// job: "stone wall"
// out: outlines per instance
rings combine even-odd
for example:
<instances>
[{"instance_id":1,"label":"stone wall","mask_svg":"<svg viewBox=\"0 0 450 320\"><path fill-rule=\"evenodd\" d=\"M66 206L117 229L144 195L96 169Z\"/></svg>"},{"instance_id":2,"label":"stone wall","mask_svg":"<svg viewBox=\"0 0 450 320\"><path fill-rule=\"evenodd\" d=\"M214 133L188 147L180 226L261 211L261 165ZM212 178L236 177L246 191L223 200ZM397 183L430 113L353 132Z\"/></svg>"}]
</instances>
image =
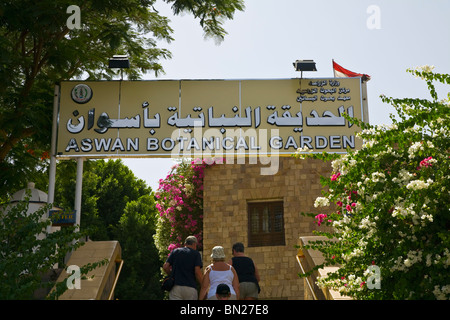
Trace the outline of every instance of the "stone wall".
<instances>
[{"instance_id":1,"label":"stone wall","mask_svg":"<svg viewBox=\"0 0 450 320\"><path fill-rule=\"evenodd\" d=\"M312 231L318 227L311 218L302 216L300 212L310 212L321 213L318 208L314 208L314 199L321 194L320 175L329 176L331 172L330 164L319 160L301 160L288 157L280 157L278 173L271 175L261 175L262 164L249 164L248 158L246 164L225 164L211 166L205 170L204 185L204 241L203 260L205 266L210 263L211 249L217 245L224 246L228 261L231 257L231 248L234 242L242 242L245 246L245 253L253 258L260 272L261 278L261 290L260 299L304 299L303 280L296 275L300 272L296 259L298 240L300 236L312 235ZM248 220L247 205L249 201L282 200L284 208L285 246L276 246L248 247Z\"/></svg>"}]
</instances>

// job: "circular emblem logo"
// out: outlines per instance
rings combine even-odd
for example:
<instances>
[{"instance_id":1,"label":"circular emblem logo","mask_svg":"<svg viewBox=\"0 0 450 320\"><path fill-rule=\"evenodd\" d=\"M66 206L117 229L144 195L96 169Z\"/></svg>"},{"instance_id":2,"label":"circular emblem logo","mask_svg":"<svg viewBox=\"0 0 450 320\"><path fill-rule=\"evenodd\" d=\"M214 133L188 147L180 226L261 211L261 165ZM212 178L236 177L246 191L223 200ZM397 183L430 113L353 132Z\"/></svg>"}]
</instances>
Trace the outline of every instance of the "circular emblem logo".
<instances>
[{"instance_id":1,"label":"circular emblem logo","mask_svg":"<svg viewBox=\"0 0 450 320\"><path fill-rule=\"evenodd\" d=\"M74 102L81 104L87 103L91 99L93 94L92 90L88 85L84 84L78 84L72 89L71 96Z\"/></svg>"}]
</instances>

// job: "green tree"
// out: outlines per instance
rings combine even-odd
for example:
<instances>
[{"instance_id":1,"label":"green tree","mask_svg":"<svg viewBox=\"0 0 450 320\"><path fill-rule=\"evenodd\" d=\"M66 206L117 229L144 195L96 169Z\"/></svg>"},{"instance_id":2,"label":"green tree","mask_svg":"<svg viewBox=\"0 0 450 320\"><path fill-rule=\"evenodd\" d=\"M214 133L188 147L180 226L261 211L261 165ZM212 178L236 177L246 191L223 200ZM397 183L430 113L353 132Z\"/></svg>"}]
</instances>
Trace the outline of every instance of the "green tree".
<instances>
[{"instance_id":1,"label":"green tree","mask_svg":"<svg viewBox=\"0 0 450 320\"><path fill-rule=\"evenodd\" d=\"M95 162L88 160L84 163L82 190L81 217L80 219L82 231L87 227L91 228L89 236L94 238L94 240L102 240L107 239L107 227L99 215L97 206L98 198L96 191L100 179L92 170L95 166ZM76 179L76 161L67 160L58 163L56 173L55 196L54 204L57 206L68 210L74 208Z\"/></svg>"},{"instance_id":2,"label":"green tree","mask_svg":"<svg viewBox=\"0 0 450 320\"><path fill-rule=\"evenodd\" d=\"M160 288L160 280L159 273L162 263L158 258L158 253L153 238L156 227L156 213L154 197L149 195L140 196L138 200L128 202L123 214L118 223L114 228L114 232L123 249L122 254L125 260L123 268L115 293L116 297L121 300L128 299L144 299L159 300L163 298L163 294Z\"/></svg>"},{"instance_id":3,"label":"green tree","mask_svg":"<svg viewBox=\"0 0 450 320\"><path fill-rule=\"evenodd\" d=\"M156 0L92 0L80 2L81 22L80 29L70 29L67 20L71 17L66 12L67 8L74 3L70 0L4 0L0 4L0 195L5 195L16 190L25 184L32 176L37 168L47 164L48 153L50 145L54 83L62 80L75 79L112 79L118 72L108 68L107 59L116 54L127 54L130 59L131 67L125 71L128 79L137 79L147 72L153 71L157 74L163 72L160 60L170 58L172 54L166 49L157 47L157 40L172 41L172 31L167 18L159 14L156 8ZM174 14L191 13L199 21L207 37L214 37L220 41L227 34L223 28L223 22L228 19L232 19L236 10L243 10L243 0L162 0L170 4Z\"/></svg>"},{"instance_id":4,"label":"green tree","mask_svg":"<svg viewBox=\"0 0 450 320\"><path fill-rule=\"evenodd\" d=\"M332 232L319 232L331 240L319 241L307 246L323 252L325 263L316 268L338 264L339 269L318 280L320 286L332 288L357 299L450 299L450 274L448 270L450 263L450 207L450 93L440 101L433 82L450 85L450 75L433 73L431 67L425 66L408 72L426 81L432 100L407 98L397 99L382 96L383 102L392 104L398 115L391 115L392 124L375 126L355 120L363 130L358 134L365 142L360 151L350 151L344 155L303 155L299 156L332 160L333 176L322 178L323 196L316 199L315 206L320 207L330 207L327 212L315 216L319 223L331 226Z\"/></svg>"},{"instance_id":5,"label":"green tree","mask_svg":"<svg viewBox=\"0 0 450 320\"><path fill-rule=\"evenodd\" d=\"M48 233L47 228L52 222L48 219L43 219L50 207L46 206L34 212L27 214L29 204L26 200L3 208L0 214L0 300L32 299L35 291L43 287L49 291L57 279L46 283L41 280L43 276L50 273L56 263L63 267L63 260L66 254L84 244L78 241L85 233L75 232L74 227L65 227L58 231ZM82 275L86 275L89 271L107 262L100 261L89 266L81 267ZM56 298L67 289L64 282L58 286L58 290L54 294L52 298Z\"/></svg>"},{"instance_id":6,"label":"green tree","mask_svg":"<svg viewBox=\"0 0 450 320\"><path fill-rule=\"evenodd\" d=\"M81 229L88 228L92 230L90 236L91 240L109 240L113 239L113 228L119 221L124 212L127 203L131 201L136 201L142 196L151 194L151 188L146 186L145 182L141 179L137 179L130 169L124 165L119 158L118 160L109 160L85 161L83 173L82 201L81 212ZM65 208L73 208L75 195L76 175L76 163L73 161L64 161L58 164L57 170L55 198L55 203Z\"/></svg>"},{"instance_id":7,"label":"green tree","mask_svg":"<svg viewBox=\"0 0 450 320\"><path fill-rule=\"evenodd\" d=\"M120 160L108 160L86 161L83 174L81 230L90 229L89 236L91 240L118 240L122 249L122 257L125 262L116 289L115 296L119 299L162 299L159 281L161 263L153 238L156 228L156 209L153 194L151 188L147 187L144 181L136 178L129 168ZM65 208L72 208L74 201L76 173L76 163L72 161L62 161L57 168L55 203Z\"/></svg>"}]
</instances>

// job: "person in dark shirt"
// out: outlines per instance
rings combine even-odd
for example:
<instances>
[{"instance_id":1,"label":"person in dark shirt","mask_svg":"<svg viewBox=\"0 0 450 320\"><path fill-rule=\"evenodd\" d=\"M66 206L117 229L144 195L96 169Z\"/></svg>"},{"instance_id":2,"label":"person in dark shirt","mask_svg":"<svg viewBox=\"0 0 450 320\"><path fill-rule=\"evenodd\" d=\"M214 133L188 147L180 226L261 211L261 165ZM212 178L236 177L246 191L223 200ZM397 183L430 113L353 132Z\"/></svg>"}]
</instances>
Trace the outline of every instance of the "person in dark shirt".
<instances>
[{"instance_id":1,"label":"person in dark shirt","mask_svg":"<svg viewBox=\"0 0 450 320\"><path fill-rule=\"evenodd\" d=\"M248 257L244 254L244 245L240 242L233 244L232 251L233 259L228 263L234 267L238 276L240 284L240 299L245 300L254 300L258 299L258 295L260 291L259 283L260 279L259 273L257 268L252 259Z\"/></svg>"},{"instance_id":2,"label":"person in dark shirt","mask_svg":"<svg viewBox=\"0 0 450 320\"><path fill-rule=\"evenodd\" d=\"M196 249L197 247L197 240L195 236L188 236L185 241L184 246L185 247L174 249L163 266L163 270L168 274L172 273L175 284L169 293L169 300L198 300L198 295L196 279L201 284L203 276L201 270L202 266L202 262L200 254Z\"/></svg>"}]
</instances>

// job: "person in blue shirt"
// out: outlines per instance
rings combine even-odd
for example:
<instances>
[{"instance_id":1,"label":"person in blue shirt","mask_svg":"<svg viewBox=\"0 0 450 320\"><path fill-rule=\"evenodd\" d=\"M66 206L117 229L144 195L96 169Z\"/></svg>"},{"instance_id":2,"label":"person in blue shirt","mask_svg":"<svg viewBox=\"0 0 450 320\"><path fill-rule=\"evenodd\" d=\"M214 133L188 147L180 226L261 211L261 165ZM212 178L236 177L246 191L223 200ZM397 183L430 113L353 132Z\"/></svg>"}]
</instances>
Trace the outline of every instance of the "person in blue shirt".
<instances>
[{"instance_id":1,"label":"person in blue shirt","mask_svg":"<svg viewBox=\"0 0 450 320\"><path fill-rule=\"evenodd\" d=\"M196 236L188 236L184 243L184 247L178 248L173 250L166 261L163 266L163 270L168 274L172 273L175 284L169 293L169 300L198 300L197 282L201 284L203 276L201 269L203 265L200 253L196 250L198 242Z\"/></svg>"}]
</instances>

